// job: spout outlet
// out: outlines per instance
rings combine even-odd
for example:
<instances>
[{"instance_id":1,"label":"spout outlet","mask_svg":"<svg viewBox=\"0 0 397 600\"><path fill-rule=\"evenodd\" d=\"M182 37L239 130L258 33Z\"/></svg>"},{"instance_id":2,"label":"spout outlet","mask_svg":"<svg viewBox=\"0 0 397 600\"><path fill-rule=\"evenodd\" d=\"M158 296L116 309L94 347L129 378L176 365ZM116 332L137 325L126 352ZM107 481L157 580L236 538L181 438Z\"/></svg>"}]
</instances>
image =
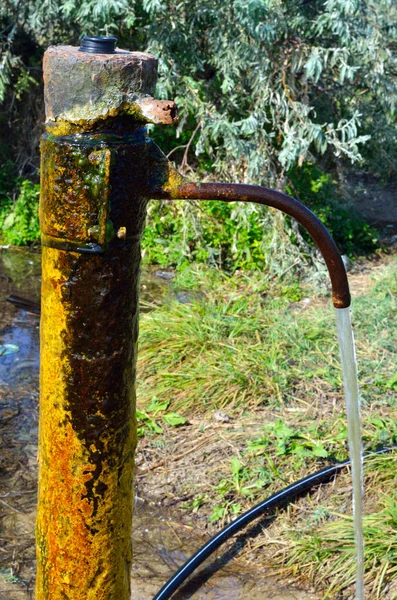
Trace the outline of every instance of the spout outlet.
<instances>
[{"instance_id":1,"label":"spout outlet","mask_svg":"<svg viewBox=\"0 0 397 600\"><path fill-rule=\"evenodd\" d=\"M181 175L163 161L163 168L167 169L166 180L161 189L154 190L152 197L162 199L167 198L171 199L204 200L221 200L225 202L234 202L239 201L252 202L272 207L279 210L292 217L306 229L319 249L324 259L330 276L332 287L332 298L335 308L340 309L350 306L351 300L347 276L344 264L340 254L333 240L328 231L319 219L303 204L297 200L283 193L260 186L240 184L218 183L190 183L185 181Z\"/></svg>"}]
</instances>

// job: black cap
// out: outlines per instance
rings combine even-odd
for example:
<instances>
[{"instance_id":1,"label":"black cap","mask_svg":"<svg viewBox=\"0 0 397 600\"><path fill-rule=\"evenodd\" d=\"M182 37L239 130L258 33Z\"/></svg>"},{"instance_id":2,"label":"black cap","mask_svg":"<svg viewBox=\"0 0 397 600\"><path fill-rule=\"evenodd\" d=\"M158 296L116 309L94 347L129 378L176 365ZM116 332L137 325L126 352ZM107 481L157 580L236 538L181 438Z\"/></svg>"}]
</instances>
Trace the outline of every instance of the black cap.
<instances>
[{"instance_id":1,"label":"black cap","mask_svg":"<svg viewBox=\"0 0 397 600\"><path fill-rule=\"evenodd\" d=\"M111 54L115 52L116 42L117 44L117 38L113 37L91 36L84 36L81 41L80 51L84 52L102 54Z\"/></svg>"}]
</instances>

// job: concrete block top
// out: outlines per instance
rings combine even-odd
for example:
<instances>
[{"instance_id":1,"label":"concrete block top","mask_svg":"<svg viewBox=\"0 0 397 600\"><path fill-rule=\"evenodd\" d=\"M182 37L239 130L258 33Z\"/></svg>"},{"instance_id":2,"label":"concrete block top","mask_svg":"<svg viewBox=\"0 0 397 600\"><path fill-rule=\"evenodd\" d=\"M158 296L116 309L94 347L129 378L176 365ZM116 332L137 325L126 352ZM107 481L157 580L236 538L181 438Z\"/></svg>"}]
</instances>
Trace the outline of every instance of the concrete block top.
<instances>
[{"instance_id":1,"label":"concrete block top","mask_svg":"<svg viewBox=\"0 0 397 600\"><path fill-rule=\"evenodd\" d=\"M68 46L50 46L44 54L44 81L46 118L47 122L64 121L71 123L94 122L123 114L136 115L138 120L144 120L139 104L151 101L157 79L157 59L149 53L134 52L118 49L112 54L100 54L81 52L78 47Z\"/></svg>"}]
</instances>

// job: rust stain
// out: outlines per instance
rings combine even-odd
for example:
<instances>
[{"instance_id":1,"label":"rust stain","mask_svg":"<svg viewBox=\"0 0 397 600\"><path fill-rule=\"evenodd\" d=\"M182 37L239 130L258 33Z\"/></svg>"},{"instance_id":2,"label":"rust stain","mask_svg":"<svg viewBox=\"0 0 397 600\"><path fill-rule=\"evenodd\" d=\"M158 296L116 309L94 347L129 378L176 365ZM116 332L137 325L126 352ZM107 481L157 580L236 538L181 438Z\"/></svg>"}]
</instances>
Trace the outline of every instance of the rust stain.
<instances>
[{"instance_id":1,"label":"rust stain","mask_svg":"<svg viewBox=\"0 0 397 600\"><path fill-rule=\"evenodd\" d=\"M151 123L158 124L175 124L179 121L178 109L176 105L173 101L165 100L158 100L148 97L140 100L136 103L144 120Z\"/></svg>"},{"instance_id":2,"label":"rust stain","mask_svg":"<svg viewBox=\"0 0 397 600\"><path fill-rule=\"evenodd\" d=\"M227 202L243 201L248 202L253 202L275 208L289 215L298 221L308 232L319 249L325 261L331 279L333 303L336 308L345 308L350 306L351 300L347 276L344 265L337 247L326 228L321 222L307 207L297 200L283 193L260 186L253 185L224 183L193 183L185 181L175 170L170 167L166 181L158 188L153 190L152 198L167 199L221 200ZM166 172L165 165L162 172ZM160 156L157 160L161 160Z\"/></svg>"}]
</instances>

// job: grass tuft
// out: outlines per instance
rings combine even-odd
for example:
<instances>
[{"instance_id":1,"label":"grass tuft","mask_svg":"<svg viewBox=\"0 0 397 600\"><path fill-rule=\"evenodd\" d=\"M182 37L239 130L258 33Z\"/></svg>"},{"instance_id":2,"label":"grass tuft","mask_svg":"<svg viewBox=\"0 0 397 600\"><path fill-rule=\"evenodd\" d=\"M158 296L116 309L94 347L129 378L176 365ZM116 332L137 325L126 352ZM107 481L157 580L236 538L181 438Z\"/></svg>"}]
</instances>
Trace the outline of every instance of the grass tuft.
<instances>
[{"instance_id":1,"label":"grass tuft","mask_svg":"<svg viewBox=\"0 0 397 600\"><path fill-rule=\"evenodd\" d=\"M172 299L142 316L140 327L139 371L141 384L139 390L143 406L153 396L170 399L173 409L200 412L228 407L249 408L265 405L278 405L298 400L311 402L322 393L340 394L341 378L333 311L329 301L309 299L313 291L301 289L295 281L284 284L272 285L257 274L249 277L240 273L228 278L215 270L191 267L178 276L174 286L183 290L185 303ZM393 378L396 372L393 357L396 340L395 332L387 326L396 310L396 299L392 292L396 285L390 268L381 282L375 285L369 295L357 298L353 305L353 321L357 328L357 346L363 402L370 401L389 402L393 393Z\"/></svg>"},{"instance_id":2,"label":"grass tuft","mask_svg":"<svg viewBox=\"0 0 397 600\"><path fill-rule=\"evenodd\" d=\"M318 586L326 589L323 599L353 585L355 580L355 554L353 520L351 515L328 510L320 522L308 522L301 521L294 531L286 528L281 538L288 549L285 553L285 570L291 574L303 574ZM395 485L396 453L392 455L376 456L367 459L365 466L367 488L371 491L372 497L370 501L374 507L364 517L365 552L364 556L366 589L370 591L370 597L374 599L383 598L388 584L397 576L397 493Z\"/></svg>"}]
</instances>

